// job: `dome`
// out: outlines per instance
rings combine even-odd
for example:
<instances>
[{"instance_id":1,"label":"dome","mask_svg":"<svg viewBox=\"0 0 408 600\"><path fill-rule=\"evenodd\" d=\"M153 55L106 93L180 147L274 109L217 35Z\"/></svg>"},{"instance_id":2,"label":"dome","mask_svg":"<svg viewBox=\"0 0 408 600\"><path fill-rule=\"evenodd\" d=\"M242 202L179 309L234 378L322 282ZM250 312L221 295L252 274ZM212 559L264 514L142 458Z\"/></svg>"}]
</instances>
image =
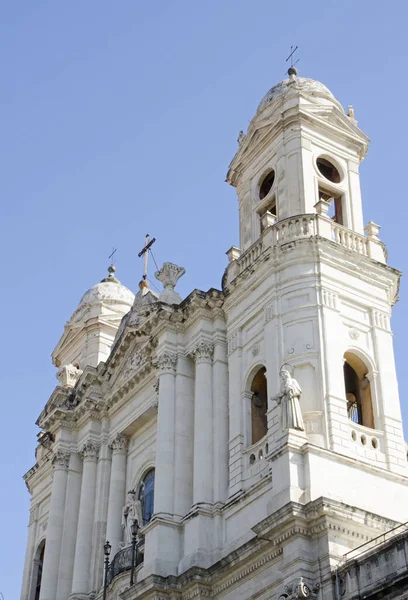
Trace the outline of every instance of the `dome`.
<instances>
[{"instance_id":1,"label":"dome","mask_svg":"<svg viewBox=\"0 0 408 600\"><path fill-rule=\"evenodd\" d=\"M265 94L258 106L257 111L258 112L277 99L282 97L290 91L294 90L300 92L304 92L310 95L323 97L330 100L338 105L340 105L328 88L321 82L308 78L297 77L292 74L289 78L285 79L274 86Z\"/></svg>"},{"instance_id":2,"label":"dome","mask_svg":"<svg viewBox=\"0 0 408 600\"><path fill-rule=\"evenodd\" d=\"M134 294L126 287L116 280L108 281L109 278L100 282L91 287L82 297L77 310L84 308L86 306L99 303L103 301L108 302L117 302L129 305L129 309L133 305L134 299Z\"/></svg>"}]
</instances>

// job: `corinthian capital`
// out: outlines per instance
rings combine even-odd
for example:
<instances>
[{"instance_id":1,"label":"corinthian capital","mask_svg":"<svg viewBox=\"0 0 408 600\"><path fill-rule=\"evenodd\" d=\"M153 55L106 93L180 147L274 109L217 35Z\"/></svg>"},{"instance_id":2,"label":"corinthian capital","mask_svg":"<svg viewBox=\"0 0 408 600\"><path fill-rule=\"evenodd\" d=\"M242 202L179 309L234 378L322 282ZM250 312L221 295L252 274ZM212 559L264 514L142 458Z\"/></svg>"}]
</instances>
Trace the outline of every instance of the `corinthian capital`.
<instances>
[{"instance_id":1,"label":"corinthian capital","mask_svg":"<svg viewBox=\"0 0 408 600\"><path fill-rule=\"evenodd\" d=\"M112 441L110 444L110 448L111 448L113 454L120 453L125 453L127 448L128 442L128 438L122 434L118 434Z\"/></svg>"},{"instance_id":2,"label":"corinthian capital","mask_svg":"<svg viewBox=\"0 0 408 600\"><path fill-rule=\"evenodd\" d=\"M69 464L69 453L61 450L57 450L59 451L55 452L52 461L53 464L55 469L67 469Z\"/></svg>"},{"instance_id":3,"label":"corinthian capital","mask_svg":"<svg viewBox=\"0 0 408 600\"><path fill-rule=\"evenodd\" d=\"M196 363L211 363L213 355L214 348L213 344L207 342L201 341L197 345L194 349L192 354Z\"/></svg>"},{"instance_id":4,"label":"corinthian capital","mask_svg":"<svg viewBox=\"0 0 408 600\"><path fill-rule=\"evenodd\" d=\"M177 355L169 352L164 352L157 358L156 365L160 372L169 372L174 373L176 369L177 359Z\"/></svg>"},{"instance_id":5,"label":"corinthian capital","mask_svg":"<svg viewBox=\"0 0 408 600\"><path fill-rule=\"evenodd\" d=\"M87 442L86 442L82 449L80 453L84 461L85 460L92 460L96 461L98 459L99 451L99 445L94 443L94 442L89 441Z\"/></svg>"}]
</instances>

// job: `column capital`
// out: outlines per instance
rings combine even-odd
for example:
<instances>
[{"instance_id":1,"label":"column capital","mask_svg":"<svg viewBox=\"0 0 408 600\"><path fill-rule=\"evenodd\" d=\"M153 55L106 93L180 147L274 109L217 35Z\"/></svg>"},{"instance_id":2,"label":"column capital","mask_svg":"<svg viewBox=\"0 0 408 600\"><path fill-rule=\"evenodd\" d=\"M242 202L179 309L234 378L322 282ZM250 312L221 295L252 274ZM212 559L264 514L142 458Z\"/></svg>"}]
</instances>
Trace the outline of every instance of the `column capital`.
<instances>
[{"instance_id":1,"label":"column capital","mask_svg":"<svg viewBox=\"0 0 408 600\"><path fill-rule=\"evenodd\" d=\"M205 363L211 363L214 351L214 346L212 343L204 341L200 341L195 347L192 353L196 364Z\"/></svg>"},{"instance_id":2,"label":"column capital","mask_svg":"<svg viewBox=\"0 0 408 600\"><path fill-rule=\"evenodd\" d=\"M125 454L127 449L128 442L128 438L124 435L123 434L119 434L110 442L109 446L112 451L113 454L121 453Z\"/></svg>"},{"instance_id":3,"label":"column capital","mask_svg":"<svg viewBox=\"0 0 408 600\"><path fill-rule=\"evenodd\" d=\"M94 442L89 441L84 444L84 445L80 453L80 454L84 461L86 460L97 461L99 453L99 444L94 443Z\"/></svg>"},{"instance_id":4,"label":"column capital","mask_svg":"<svg viewBox=\"0 0 408 600\"><path fill-rule=\"evenodd\" d=\"M159 370L160 374L167 373L174 374L176 370L177 360L177 354L171 352L165 351L158 356L155 363L156 368Z\"/></svg>"},{"instance_id":5,"label":"column capital","mask_svg":"<svg viewBox=\"0 0 408 600\"><path fill-rule=\"evenodd\" d=\"M66 451L61 450L57 450L54 454L52 459L52 463L54 467L54 469L68 469L69 463L70 453Z\"/></svg>"}]
</instances>

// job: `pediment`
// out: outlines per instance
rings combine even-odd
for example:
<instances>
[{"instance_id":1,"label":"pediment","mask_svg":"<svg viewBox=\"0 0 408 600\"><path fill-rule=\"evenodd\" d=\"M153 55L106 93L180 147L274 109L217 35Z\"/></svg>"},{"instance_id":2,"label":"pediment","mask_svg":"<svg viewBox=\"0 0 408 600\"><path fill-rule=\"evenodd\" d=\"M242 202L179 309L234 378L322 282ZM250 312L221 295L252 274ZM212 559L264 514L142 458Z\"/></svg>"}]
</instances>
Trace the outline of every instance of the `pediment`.
<instances>
[{"instance_id":1,"label":"pediment","mask_svg":"<svg viewBox=\"0 0 408 600\"><path fill-rule=\"evenodd\" d=\"M138 338L131 344L127 351L123 356L119 356L110 361L107 373L110 390L114 393L123 386L127 385L131 381L136 378L144 371L146 367L150 367L152 363L152 349L151 338L147 336L143 336Z\"/></svg>"},{"instance_id":2,"label":"pediment","mask_svg":"<svg viewBox=\"0 0 408 600\"><path fill-rule=\"evenodd\" d=\"M331 106L311 105L302 105L302 113L306 114L313 118L315 121L318 120L325 124L329 124L356 138L367 144L369 143L369 138L359 129L355 120L346 115L335 107Z\"/></svg>"}]
</instances>

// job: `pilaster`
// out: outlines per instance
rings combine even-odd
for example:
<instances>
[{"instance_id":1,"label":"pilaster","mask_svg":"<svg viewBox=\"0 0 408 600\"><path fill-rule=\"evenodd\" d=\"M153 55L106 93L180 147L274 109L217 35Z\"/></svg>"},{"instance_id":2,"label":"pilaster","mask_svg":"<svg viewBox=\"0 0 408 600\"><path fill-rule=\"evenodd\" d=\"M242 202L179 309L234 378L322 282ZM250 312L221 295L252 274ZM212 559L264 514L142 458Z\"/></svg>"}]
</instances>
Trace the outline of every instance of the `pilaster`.
<instances>
[{"instance_id":1,"label":"pilaster","mask_svg":"<svg viewBox=\"0 0 408 600\"><path fill-rule=\"evenodd\" d=\"M110 542L112 547L111 552L113 557L119 549L119 545L122 540L123 534L121 521L122 517L122 510L125 502L126 492L126 469L128 440L126 436L119 434L112 440L109 446L112 454L112 461L110 473L109 499L108 503L107 522L106 539Z\"/></svg>"}]
</instances>

